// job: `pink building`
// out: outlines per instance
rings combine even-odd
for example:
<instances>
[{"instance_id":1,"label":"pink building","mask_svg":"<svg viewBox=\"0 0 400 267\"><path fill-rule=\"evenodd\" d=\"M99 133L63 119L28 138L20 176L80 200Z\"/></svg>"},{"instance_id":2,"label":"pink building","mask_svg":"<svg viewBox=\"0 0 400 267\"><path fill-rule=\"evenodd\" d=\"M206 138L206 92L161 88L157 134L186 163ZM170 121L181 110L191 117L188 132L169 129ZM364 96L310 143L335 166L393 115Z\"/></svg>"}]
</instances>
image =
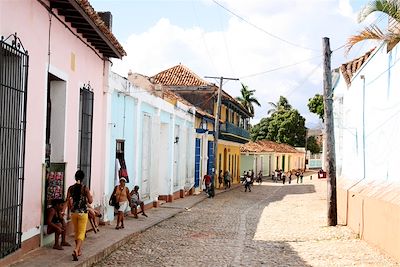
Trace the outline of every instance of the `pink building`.
<instances>
[{"instance_id":1,"label":"pink building","mask_svg":"<svg viewBox=\"0 0 400 267\"><path fill-rule=\"evenodd\" d=\"M105 136L107 104L105 96L108 90L109 58L123 58L125 51L110 31L111 13L96 13L86 0L0 0L0 6L0 58L0 229L0 265L15 258L20 254L43 244L46 238L42 235L46 209L51 199L63 198L68 187L74 183L74 174L77 169L82 169L87 175L86 181L94 195L94 205L100 205L103 201L105 173Z\"/></svg>"}]
</instances>

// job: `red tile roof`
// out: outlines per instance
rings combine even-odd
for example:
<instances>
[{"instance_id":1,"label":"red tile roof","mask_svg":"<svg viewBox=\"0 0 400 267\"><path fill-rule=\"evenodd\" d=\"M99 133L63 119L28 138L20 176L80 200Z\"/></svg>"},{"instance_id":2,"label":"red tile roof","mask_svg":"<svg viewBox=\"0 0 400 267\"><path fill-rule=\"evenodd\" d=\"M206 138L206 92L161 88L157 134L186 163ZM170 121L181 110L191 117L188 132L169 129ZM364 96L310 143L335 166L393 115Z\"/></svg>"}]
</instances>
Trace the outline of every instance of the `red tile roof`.
<instances>
[{"instance_id":1,"label":"red tile roof","mask_svg":"<svg viewBox=\"0 0 400 267\"><path fill-rule=\"evenodd\" d=\"M159 73L152 77L155 83L159 83L168 86L206 86L211 84L201 78L189 69L180 63L179 65L170 68Z\"/></svg>"},{"instance_id":2,"label":"red tile roof","mask_svg":"<svg viewBox=\"0 0 400 267\"><path fill-rule=\"evenodd\" d=\"M45 7L48 8L49 12L53 12L53 10L57 10L57 16L64 16L64 21L70 23L72 27L76 29L79 34L85 39L105 57L114 58L121 58L126 55L126 52L98 13L93 9L88 0L48 0L49 4L50 5Z\"/></svg>"},{"instance_id":3,"label":"red tile roof","mask_svg":"<svg viewBox=\"0 0 400 267\"><path fill-rule=\"evenodd\" d=\"M376 49L374 48L362 56L355 59L351 61L341 65L340 70L348 86L352 85L351 84L351 80L353 76L361 67L368 59L372 54L372 52Z\"/></svg>"},{"instance_id":4,"label":"red tile roof","mask_svg":"<svg viewBox=\"0 0 400 267\"><path fill-rule=\"evenodd\" d=\"M216 94L218 87L214 84L208 82L202 79L196 74L184 65L180 64L175 66L161 72L153 76L152 78L154 82L164 85L164 86L179 87L207 86L208 88L201 89L203 91L208 91L212 90ZM243 105L238 101L226 92L227 91L222 90L222 97L230 101L235 104L240 108L250 117L252 116L247 109L243 107Z\"/></svg>"},{"instance_id":5,"label":"red tile roof","mask_svg":"<svg viewBox=\"0 0 400 267\"><path fill-rule=\"evenodd\" d=\"M273 141L265 140L260 140L256 142L250 142L245 144L240 147L240 151L243 152L254 152L258 153L265 152L289 153L301 153L292 146L285 144L281 143L277 143Z\"/></svg>"},{"instance_id":6,"label":"red tile roof","mask_svg":"<svg viewBox=\"0 0 400 267\"><path fill-rule=\"evenodd\" d=\"M127 54L126 53L122 46L110 30L106 25L102 18L99 15L93 8L89 2L88 0L75 0L82 8L85 12L101 31L109 40L123 57Z\"/></svg>"}]
</instances>

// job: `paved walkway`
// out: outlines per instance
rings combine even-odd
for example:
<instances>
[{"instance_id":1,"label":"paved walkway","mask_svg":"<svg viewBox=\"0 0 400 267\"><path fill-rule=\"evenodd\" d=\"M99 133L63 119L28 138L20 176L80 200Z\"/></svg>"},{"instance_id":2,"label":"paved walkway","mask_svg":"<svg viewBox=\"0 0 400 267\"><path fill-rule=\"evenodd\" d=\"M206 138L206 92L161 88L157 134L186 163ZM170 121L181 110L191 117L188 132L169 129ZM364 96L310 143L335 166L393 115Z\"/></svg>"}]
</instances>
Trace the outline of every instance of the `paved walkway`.
<instances>
[{"instance_id":1,"label":"paved walkway","mask_svg":"<svg viewBox=\"0 0 400 267\"><path fill-rule=\"evenodd\" d=\"M113 225L101 227L99 234L89 233L84 245L83 254L79 262L71 262L71 249L57 251L50 248L41 248L29 254L13 266L90 266L95 263L99 266L277 266L400 266L399 264L367 245L364 241L360 240L346 227L326 227L326 180L318 180L314 174L312 181L306 176L303 184L278 184L267 181L260 185L254 185L251 192L244 192L243 187L237 187L222 194L219 192L214 199L207 199L204 194L187 197L148 211L149 218L140 216L138 220L131 218L126 219L124 230L115 230Z\"/></svg>"},{"instance_id":2,"label":"paved walkway","mask_svg":"<svg viewBox=\"0 0 400 267\"><path fill-rule=\"evenodd\" d=\"M13 266L40 267L52 266L50 267L77 266L90 266L94 263L102 259L121 246L128 242L131 238L136 236L147 229L158 224L163 221L191 208L208 197L203 193L201 194L190 196L176 200L172 202L163 204L158 208L153 208L147 211L147 218L140 214L138 220L130 216L125 218L125 229L115 230L115 221L110 225L100 226L100 230L97 234L89 232L83 246L83 253L78 262L72 262L72 248L66 246L64 251L55 250L50 247L41 247L29 253L18 261L10 265ZM216 194L224 193L234 189L235 185L230 189L226 190L216 190ZM69 236L67 240L70 244L74 244L73 236Z\"/></svg>"},{"instance_id":3,"label":"paved walkway","mask_svg":"<svg viewBox=\"0 0 400 267\"><path fill-rule=\"evenodd\" d=\"M355 236L347 227L326 227L326 180L318 180L314 174L314 181L306 177L303 184L290 183L285 185L265 182L261 185L254 185L251 192L245 192L242 187L203 201L189 210L161 223L131 240L95 266L324 266L400 266L396 262L380 253Z\"/></svg>"}]
</instances>

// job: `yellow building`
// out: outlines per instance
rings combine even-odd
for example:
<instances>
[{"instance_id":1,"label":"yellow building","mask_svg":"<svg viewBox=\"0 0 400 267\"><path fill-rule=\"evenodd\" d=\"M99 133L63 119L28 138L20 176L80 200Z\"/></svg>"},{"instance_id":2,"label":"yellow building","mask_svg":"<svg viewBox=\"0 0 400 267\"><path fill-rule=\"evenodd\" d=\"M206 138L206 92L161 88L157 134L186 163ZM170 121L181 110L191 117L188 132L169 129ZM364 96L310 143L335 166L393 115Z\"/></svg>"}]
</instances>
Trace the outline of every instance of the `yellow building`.
<instances>
[{"instance_id":1,"label":"yellow building","mask_svg":"<svg viewBox=\"0 0 400 267\"><path fill-rule=\"evenodd\" d=\"M236 183L240 181L240 146L249 141L250 137L248 130L251 114L235 99L222 89L220 127L218 145L216 153L214 153L214 138L215 114L217 114L217 100L218 86L202 79L185 66L180 64L154 75L151 79L155 84L161 85L179 95L196 107L196 116L195 129L197 134L196 138L195 161L195 184L201 188L201 179L207 173L211 174L214 167L214 161L216 156L216 173L218 174L220 170L230 172L233 182Z\"/></svg>"}]
</instances>

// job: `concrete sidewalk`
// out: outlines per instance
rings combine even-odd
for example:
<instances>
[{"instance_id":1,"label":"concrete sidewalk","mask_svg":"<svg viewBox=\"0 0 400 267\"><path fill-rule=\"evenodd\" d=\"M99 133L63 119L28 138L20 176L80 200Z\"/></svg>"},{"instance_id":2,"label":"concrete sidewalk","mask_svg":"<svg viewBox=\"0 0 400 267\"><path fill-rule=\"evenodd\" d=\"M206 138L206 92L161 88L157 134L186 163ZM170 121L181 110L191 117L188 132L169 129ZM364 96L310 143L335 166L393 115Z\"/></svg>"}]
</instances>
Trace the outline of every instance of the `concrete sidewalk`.
<instances>
[{"instance_id":1,"label":"concrete sidewalk","mask_svg":"<svg viewBox=\"0 0 400 267\"><path fill-rule=\"evenodd\" d=\"M90 266L99 261L129 241L133 237L153 226L182 212L192 207L208 197L203 192L197 195L188 196L175 200L172 202L162 204L159 208L153 208L146 211L148 218L141 215L136 219L131 216L125 217L125 229L115 230L115 221L110 225L100 226L100 231L96 234L93 232L88 232L87 237L84 242L82 256L79 257L79 261L72 261L72 255L73 247L64 247L64 250L56 250L51 247L41 247L27 254L20 259L8 266L17 266L38 267L55 266L59 267L70 266ZM235 184L230 189L224 190L215 190L216 194L227 192L241 186L240 184ZM69 235L66 240L72 245L74 244L73 236Z\"/></svg>"}]
</instances>

